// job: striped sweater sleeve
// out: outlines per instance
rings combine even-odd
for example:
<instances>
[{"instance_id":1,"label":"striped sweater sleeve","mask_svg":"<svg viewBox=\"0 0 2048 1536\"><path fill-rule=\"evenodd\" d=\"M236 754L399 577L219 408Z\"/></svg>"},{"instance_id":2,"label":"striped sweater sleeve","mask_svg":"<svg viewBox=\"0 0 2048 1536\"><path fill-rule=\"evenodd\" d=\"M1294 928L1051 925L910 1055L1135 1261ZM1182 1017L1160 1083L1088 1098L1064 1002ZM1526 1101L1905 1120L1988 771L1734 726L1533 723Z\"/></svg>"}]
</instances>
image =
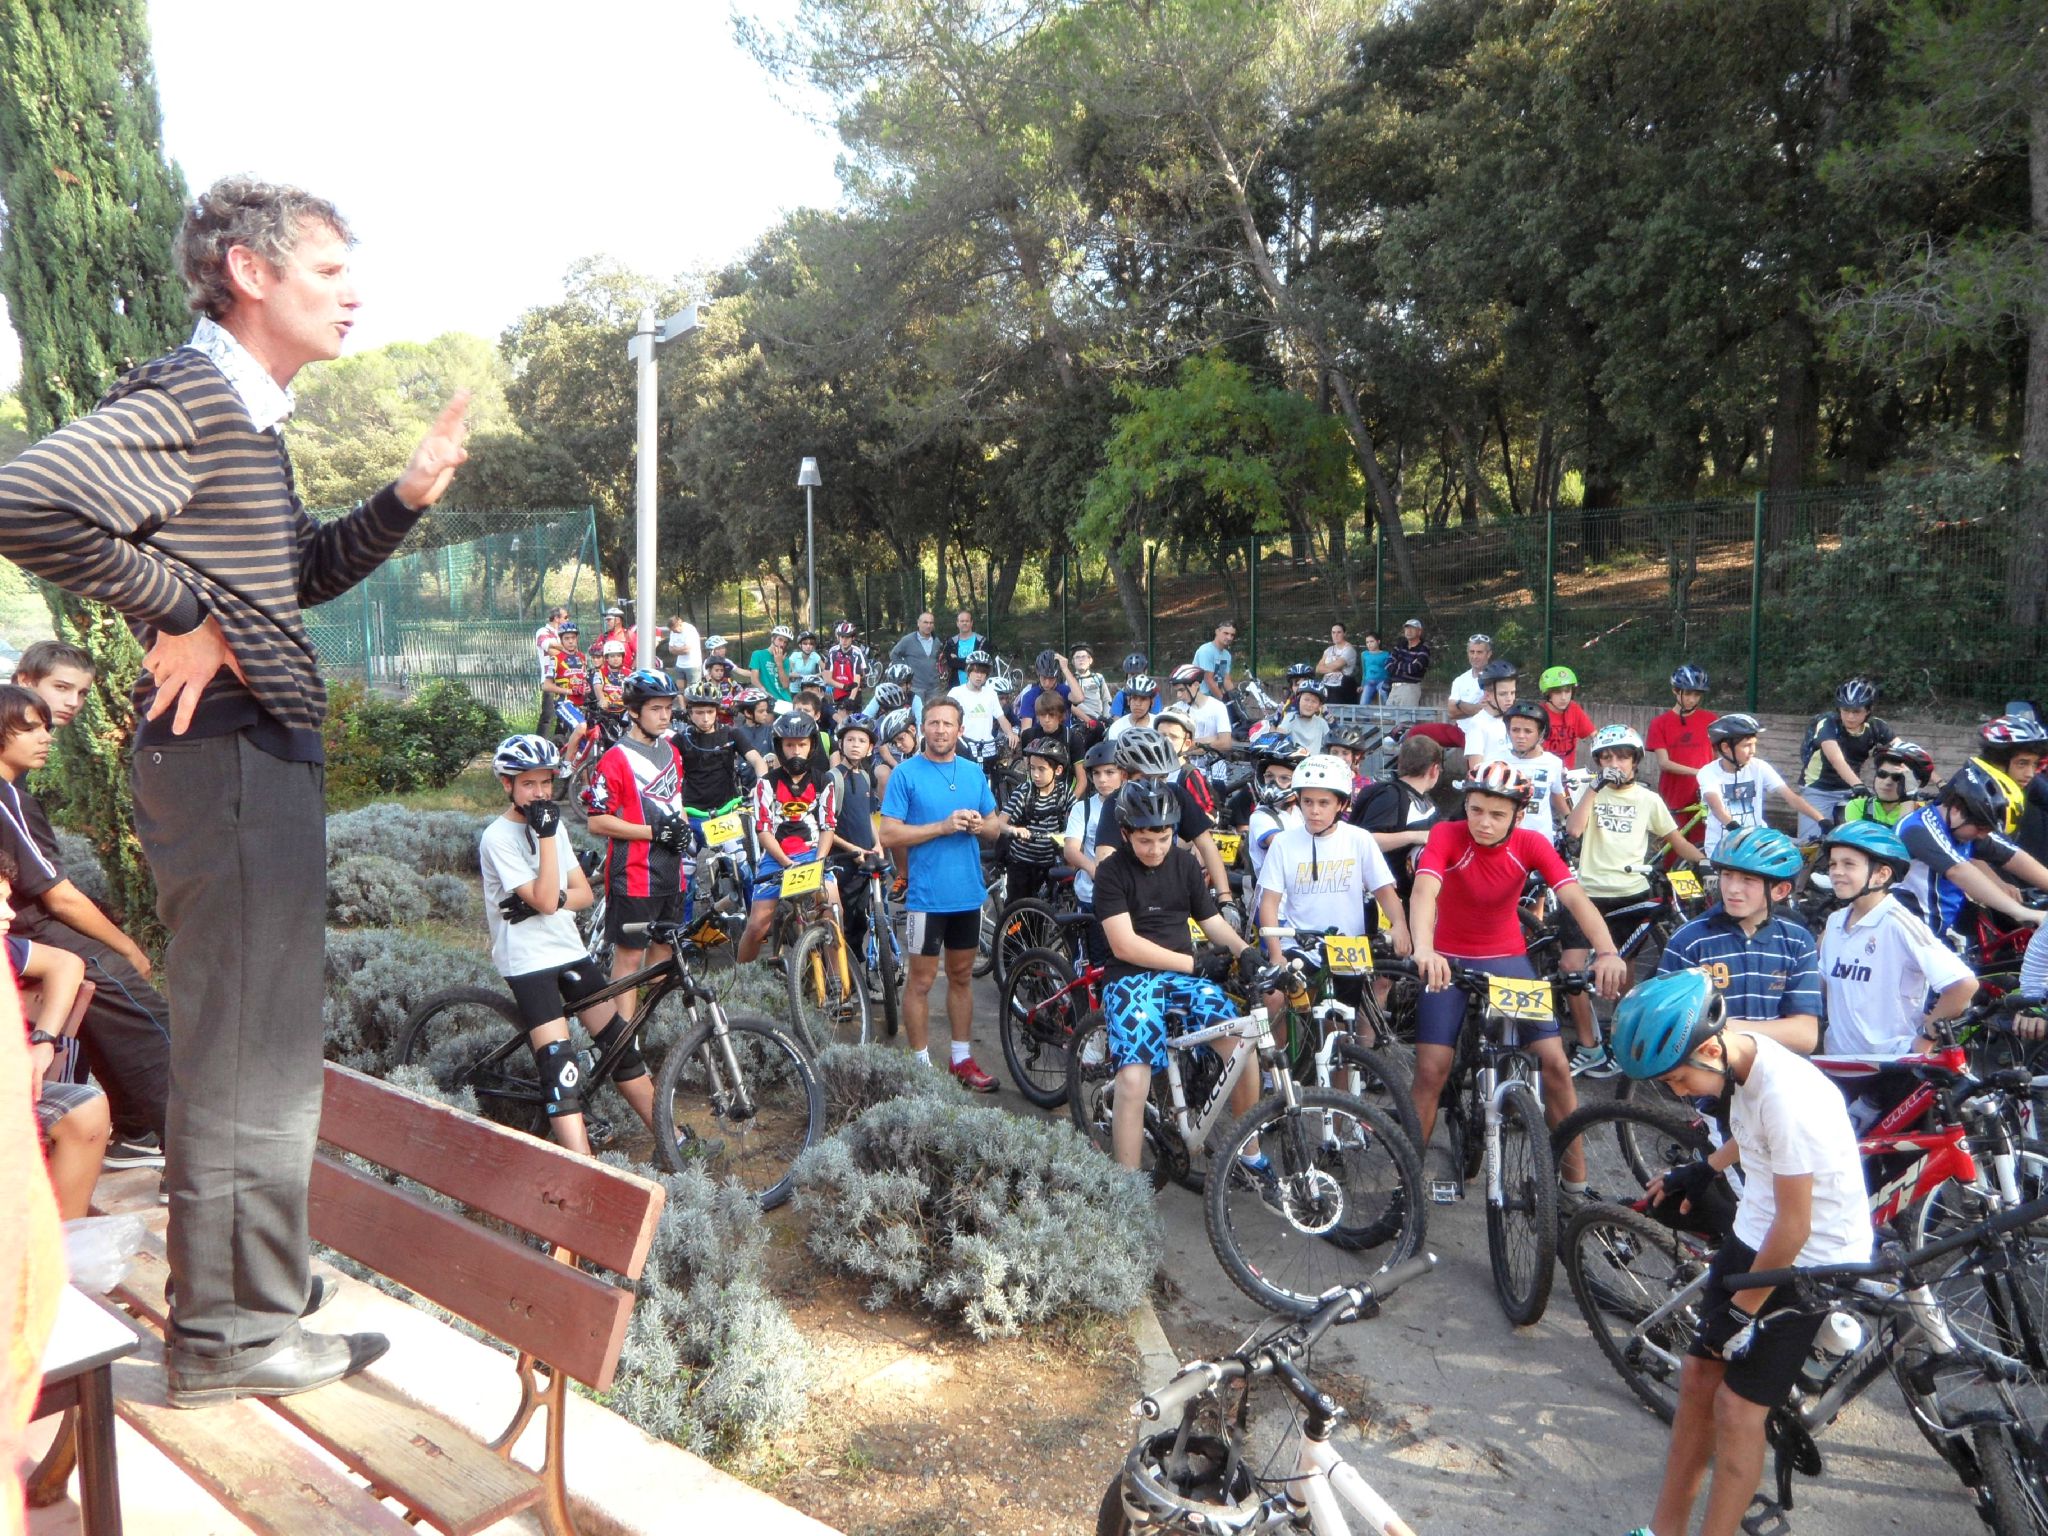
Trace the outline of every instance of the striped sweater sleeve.
<instances>
[{"instance_id":1,"label":"striped sweater sleeve","mask_svg":"<svg viewBox=\"0 0 2048 1536\"><path fill-rule=\"evenodd\" d=\"M198 595L165 560L145 550L141 542L178 511L193 493L195 431L189 415L164 390L143 388L59 429L0 469L0 554L73 593L108 604L127 617L175 635L195 629L206 617Z\"/></svg>"},{"instance_id":2,"label":"striped sweater sleeve","mask_svg":"<svg viewBox=\"0 0 2048 1536\"><path fill-rule=\"evenodd\" d=\"M352 589L388 559L422 515L406 508L399 498L394 484L385 487L344 517L322 524L315 521L293 500L299 521L299 601L306 607L326 602Z\"/></svg>"}]
</instances>

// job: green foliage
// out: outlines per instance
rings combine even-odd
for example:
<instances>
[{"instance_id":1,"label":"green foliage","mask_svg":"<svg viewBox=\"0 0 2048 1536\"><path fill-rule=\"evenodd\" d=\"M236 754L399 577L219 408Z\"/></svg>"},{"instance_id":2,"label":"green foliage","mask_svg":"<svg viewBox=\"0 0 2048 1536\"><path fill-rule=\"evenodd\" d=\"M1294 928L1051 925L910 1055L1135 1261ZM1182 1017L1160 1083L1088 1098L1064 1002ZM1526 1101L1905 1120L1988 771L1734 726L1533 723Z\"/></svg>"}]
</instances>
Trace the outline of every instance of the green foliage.
<instances>
[{"instance_id":1,"label":"green foliage","mask_svg":"<svg viewBox=\"0 0 2048 1536\"><path fill-rule=\"evenodd\" d=\"M450 874L421 875L411 864L374 854L329 861L327 897L329 921L343 928L404 927L434 918L457 918L467 914L471 905L468 885Z\"/></svg>"},{"instance_id":2,"label":"green foliage","mask_svg":"<svg viewBox=\"0 0 2048 1536\"><path fill-rule=\"evenodd\" d=\"M347 807L379 795L447 785L478 755L491 750L508 730L498 711L478 701L462 684L439 678L424 683L405 703L394 703L367 692L359 683L343 682L330 689L328 714L323 729L328 764L327 796L330 806Z\"/></svg>"},{"instance_id":3,"label":"green foliage","mask_svg":"<svg viewBox=\"0 0 2048 1536\"><path fill-rule=\"evenodd\" d=\"M822 1262L873 1281L870 1306L901 1299L962 1320L978 1338L1004 1336L1072 1309L1121 1315L1141 1301L1164 1251L1163 1228L1148 1182L1102 1158L1069 1125L937 1097L896 1098L877 1105L804 1154L797 1164L797 1207L811 1217L810 1249Z\"/></svg>"}]
</instances>

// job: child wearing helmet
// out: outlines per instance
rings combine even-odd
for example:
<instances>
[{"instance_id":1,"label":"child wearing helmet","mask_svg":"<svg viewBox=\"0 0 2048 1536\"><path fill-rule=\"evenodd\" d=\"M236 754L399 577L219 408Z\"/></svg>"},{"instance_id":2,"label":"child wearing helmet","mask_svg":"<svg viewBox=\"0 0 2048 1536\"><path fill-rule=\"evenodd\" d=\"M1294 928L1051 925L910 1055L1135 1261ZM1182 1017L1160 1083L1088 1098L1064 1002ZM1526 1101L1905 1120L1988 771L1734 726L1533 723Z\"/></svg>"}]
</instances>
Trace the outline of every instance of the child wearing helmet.
<instances>
[{"instance_id":1,"label":"child wearing helmet","mask_svg":"<svg viewBox=\"0 0 2048 1536\"><path fill-rule=\"evenodd\" d=\"M1561 666L1550 666L1541 673L1538 684L1546 714L1545 749L1557 757L1567 770L1577 769L1578 744L1594 733L1594 723L1575 697L1580 685L1573 669Z\"/></svg>"},{"instance_id":2,"label":"child wearing helmet","mask_svg":"<svg viewBox=\"0 0 2048 1536\"><path fill-rule=\"evenodd\" d=\"M784 871L800 863L826 862L821 890L836 912L839 908L837 881L830 860L839 808L825 752L821 747L817 722L806 710L792 709L778 718L774 727L774 754L753 792L753 818L761 857L751 895L748 923L735 950L741 964L755 959L767 937L779 902Z\"/></svg>"},{"instance_id":3,"label":"child wearing helmet","mask_svg":"<svg viewBox=\"0 0 2048 1536\"><path fill-rule=\"evenodd\" d=\"M868 651L857 643L855 627L849 622L843 621L835 628L834 644L826 654L824 676L829 686L836 720L854 709L862 690L866 687L870 664Z\"/></svg>"},{"instance_id":4,"label":"child wearing helmet","mask_svg":"<svg viewBox=\"0 0 2048 1536\"><path fill-rule=\"evenodd\" d=\"M1259 924L1262 932L1280 926L1359 937L1368 933L1367 905L1376 904L1385 918L1397 954L1406 956L1412 948L1406 915L1391 870L1370 833L1342 819L1351 796L1349 765L1330 755L1312 755L1300 764L1289 787L1297 803L1291 824L1276 827L1258 857ZM1339 992L1355 1005L1362 993L1363 977L1339 978ZM1267 953L1275 966L1284 960L1284 941L1277 935L1266 933Z\"/></svg>"},{"instance_id":5,"label":"child wearing helmet","mask_svg":"<svg viewBox=\"0 0 2048 1536\"><path fill-rule=\"evenodd\" d=\"M1565 771L1563 763L1542 745L1547 716L1542 706L1529 701L1511 703L1504 715L1509 750L1500 757L1528 779L1533 792L1521 824L1554 842L1570 807L1565 795Z\"/></svg>"},{"instance_id":6,"label":"child wearing helmet","mask_svg":"<svg viewBox=\"0 0 2048 1536\"><path fill-rule=\"evenodd\" d=\"M1139 672L1127 677L1125 686L1117 695L1117 713L1106 728L1104 739L1113 743L1127 730L1136 727L1155 729L1159 688L1156 680L1149 673Z\"/></svg>"},{"instance_id":7,"label":"child wearing helmet","mask_svg":"<svg viewBox=\"0 0 2048 1536\"><path fill-rule=\"evenodd\" d=\"M1463 743L1467 764L1471 766L1507 757L1510 749L1505 713L1515 704L1518 684L1518 668L1506 659L1494 659L1487 662L1478 672L1479 696L1477 707L1465 715L1462 721Z\"/></svg>"},{"instance_id":8,"label":"child wearing helmet","mask_svg":"<svg viewBox=\"0 0 2048 1536\"><path fill-rule=\"evenodd\" d=\"M1715 1470L1703 1531L1734 1536L1763 1467L1766 1419L1791 1392L1826 1317L1825 1309L1801 1309L1795 1288L1731 1290L1728 1278L1758 1270L1868 1261L1874 1244L1856 1139L1840 1097L1816 1067L1771 1039L1748 1030L1724 1028L1721 998L1703 972L1686 969L1654 978L1632 991L1617 1011L1613 1044L1629 1077L1661 1081L1678 1095L1720 1097L1727 1103L1730 1135L1705 1163L1714 1172L1742 1162L1744 1180L1730 1238L1717 1250L1697 1306L1699 1323L1681 1368L1677 1412L1651 1530L1690 1531L1694 1504L1710 1463ZM1691 1167L1653 1180L1648 1193L1654 1203L1679 1192L1678 1174L1693 1178Z\"/></svg>"},{"instance_id":9,"label":"child wearing helmet","mask_svg":"<svg viewBox=\"0 0 2048 1536\"><path fill-rule=\"evenodd\" d=\"M1214 842L1214 812L1203 802L1207 792L1206 781L1183 776L1179 754L1162 732L1133 726L1114 743L1115 761L1125 769L1126 785L1141 779L1164 781L1181 809L1175 832L1182 843L1193 849L1220 904L1232 900L1227 871ZM1126 849L1121 821L1115 814L1114 799L1105 806L1099 821L1097 856Z\"/></svg>"},{"instance_id":10,"label":"child wearing helmet","mask_svg":"<svg viewBox=\"0 0 2048 1536\"><path fill-rule=\"evenodd\" d=\"M602 968L590 955L572 914L589 909L595 898L553 797L562 759L554 744L540 735L513 735L498 744L492 763L510 802L480 835L479 858L493 963L511 991L546 1097L545 1108L551 1135L567 1149L586 1154L591 1150L581 1094L581 1074L566 1017L573 1010L602 1053L624 1026L611 999L579 1009L582 1000L606 984ZM652 1127L652 1080L636 1046L620 1057L615 1084L632 1108Z\"/></svg>"},{"instance_id":11,"label":"child wearing helmet","mask_svg":"<svg viewBox=\"0 0 2048 1536\"><path fill-rule=\"evenodd\" d=\"M1815 939L1804 925L1774 910L1787 898L1804 865L1799 849L1786 834L1764 826L1742 826L1726 832L1711 859L1719 877L1719 903L1687 923L1669 939L1659 963L1660 974L1699 968L1710 978L1731 1021L1808 1056L1818 1048L1823 995Z\"/></svg>"},{"instance_id":12,"label":"child wearing helmet","mask_svg":"<svg viewBox=\"0 0 2048 1536\"><path fill-rule=\"evenodd\" d=\"M1098 741L1113 714L1113 694L1108 678L1095 670L1093 651L1085 645L1073 647L1067 670L1071 706L1076 716L1091 729Z\"/></svg>"},{"instance_id":13,"label":"child wearing helmet","mask_svg":"<svg viewBox=\"0 0 2048 1536\"><path fill-rule=\"evenodd\" d=\"M586 722L582 712L587 703L589 659L580 648L579 626L571 620L564 620L556 628L556 645L545 665L541 689L551 705L549 726L546 732L559 741L573 731L580 731ZM570 707L568 713L561 710L564 703Z\"/></svg>"},{"instance_id":14,"label":"child wearing helmet","mask_svg":"<svg viewBox=\"0 0 2048 1536\"><path fill-rule=\"evenodd\" d=\"M1310 677L1292 685L1287 704L1276 729L1290 736L1303 754L1314 755L1323 750L1331 724L1324 711L1325 685Z\"/></svg>"},{"instance_id":15,"label":"child wearing helmet","mask_svg":"<svg viewBox=\"0 0 2048 1536\"><path fill-rule=\"evenodd\" d=\"M1967 900L2020 924L2040 926L2045 913L2026 906L2013 896L2011 881L2048 889L2048 869L2003 834L2007 804L2004 789L1979 764L1967 763L1951 777L1933 804L1923 806L1900 821L1896 831L1911 859L1911 866L1895 881L1901 900L1939 935L1948 935Z\"/></svg>"},{"instance_id":16,"label":"child wearing helmet","mask_svg":"<svg viewBox=\"0 0 2048 1536\"><path fill-rule=\"evenodd\" d=\"M1175 707L1188 718L1191 744L1221 751L1232 746L1233 732L1226 703L1207 691L1208 673L1196 665L1186 665L1176 669L1171 680L1176 699Z\"/></svg>"},{"instance_id":17,"label":"child wearing helmet","mask_svg":"<svg viewBox=\"0 0 2048 1536\"><path fill-rule=\"evenodd\" d=\"M1092 742L1090 729L1072 718L1069 701L1062 693L1051 690L1039 690L1017 738L1020 749L1028 753L1033 744L1040 741L1049 741L1060 745L1070 768L1064 778L1072 791L1079 784L1078 765Z\"/></svg>"},{"instance_id":18,"label":"child wearing helmet","mask_svg":"<svg viewBox=\"0 0 2048 1536\"><path fill-rule=\"evenodd\" d=\"M1799 784L1804 797L1825 814L1811 820L1802 816L1798 834L1803 841L1819 836L1838 807L1862 788L1862 770L1874 752L1895 740L1891 726L1871 713L1879 690L1868 680L1857 676L1843 683L1836 689L1834 709L1812 718L1801 743Z\"/></svg>"},{"instance_id":19,"label":"child wearing helmet","mask_svg":"<svg viewBox=\"0 0 2048 1536\"><path fill-rule=\"evenodd\" d=\"M1934 760L1926 748L1914 742L1898 739L1875 752L1871 787L1848 798L1837 810L1838 822L1869 820L1894 829L1924 804L1925 796L1936 789Z\"/></svg>"},{"instance_id":20,"label":"child wearing helmet","mask_svg":"<svg viewBox=\"0 0 2048 1536\"><path fill-rule=\"evenodd\" d=\"M606 839L606 935L614 947L612 974L615 980L643 967L650 947L665 957L668 947L627 940L623 930L626 923L680 923L685 920L690 830L683 808L683 767L680 754L669 734L679 690L667 674L649 669L629 672L620 689L626 730L596 763L582 794L589 834ZM637 994L621 994L620 1010L631 1015Z\"/></svg>"},{"instance_id":21,"label":"child wearing helmet","mask_svg":"<svg viewBox=\"0 0 2048 1536\"><path fill-rule=\"evenodd\" d=\"M1126 781L1125 770L1116 760L1115 748L1106 741L1089 748L1080 765L1086 777L1087 794L1072 806L1063 834L1063 859L1075 871L1074 892L1080 911L1092 915L1094 885L1102 810ZM1098 961L1108 953L1097 925L1092 922L1084 927L1088 956Z\"/></svg>"},{"instance_id":22,"label":"child wearing helmet","mask_svg":"<svg viewBox=\"0 0 2048 1536\"><path fill-rule=\"evenodd\" d=\"M1978 981L1971 968L1892 892L1913 864L1907 845L1893 832L1866 820L1831 829L1823 844L1836 899L1848 903L1830 916L1820 939L1820 967L1826 994L1825 1048L1830 1055L1896 1056L1932 1047L1931 1022L1960 1016L1973 998ZM1900 1093L1864 1100L1865 1125L1872 1122Z\"/></svg>"},{"instance_id":23,"label":"child wearing helmet","mask_svg":"<svg viewBox=\"0 0 2048 1536\"><path fill-rule=\"evenodd\" d=\"M2017 835L2026 804L2027 792L2040 769L2044 752L2048 750L2048 730L2030 713L1997 716L1979 729L1979 753L1971 760L1990 774L2007 794L2007 821L2001 830L2009 836Z\"/></svg>"},{"instance_id":24,"label":"child wearing helmet","mask_svg":"<svg viewBox=\"0 0 2048 1536\"><path fill-rule=\"evenodd\" d=\"M945 696L960 706L962 720L958 751L975 762L992 755L998 735L1013 748L1017 745L1017 733L1010 721L1001 696L990 684L994 662L986 651L977 648L965 657L963 665L965 680L951 688Z\"/></svg>"},{"instance_id":25,"label":"child wearing helmet","mask_svg":"<svg viewBox=\"0 0 2048 1536\"><path fill-rule=\"evenodd\" d=\"M1817 822L1822 816L1817 807L1789 787L1776 769L1758 751L1759 737L1764 728L1754 715L1737 712L1719 716L1707 730L1714 758L1701 768L1696 781L1705 815L1702 841L1709 860L1725 837L1734 829L1763 827L1766 797L1773 794L1804 817Z\"/></svg>"},{"instance_id":26,"label":"child wearing helmet","mask_svg":"<svg viewBox=\"0 0 2048 1536\"><path fill-rule=\"evenodd\" d=\"M1659 768L1658 791L1679 826L1691 832L1702 817L1697 778L1700 769L1713 759L1713 746L1707 734L1718 716L1701 707L1710 684L1706 671L1687 663L1676 669L1670 680L1675 706L1653 718L1644 739L1647 752L1653 756Z\"/></svg>"},{"instance_id":27,"label":"child wearing helmet","mask_svg":"<svg viewBox=\"0 0 2048 1536\"><path fill-rule=\"evenodd\" d=\"M1000 808L1009 826L1001 854L1008 876L1007 892L1011 900L1038 895L1060 860L1064 831L1074 804L1071 776L1071 759L1062 741L1050 734L1031 741L1022 751L1027 781L1015 787Z\"/></svg>"},{"instance_id":28,"label":"child wearing helmet","mask_svg":"<svg viewBox=\"0 0 2048 1536\"><path fill-rule=\"evenodd\" d=\"M1255 883L1271 843L1283 831L1302 823L1294 781L1297 768L1304 765L1305 755L1296 751L1292 737L1282 737L1260 743L1261 750L1255 750L1255 777L1246 787L1248 802L1241 828Z\"/></svg>"}]
</instances>

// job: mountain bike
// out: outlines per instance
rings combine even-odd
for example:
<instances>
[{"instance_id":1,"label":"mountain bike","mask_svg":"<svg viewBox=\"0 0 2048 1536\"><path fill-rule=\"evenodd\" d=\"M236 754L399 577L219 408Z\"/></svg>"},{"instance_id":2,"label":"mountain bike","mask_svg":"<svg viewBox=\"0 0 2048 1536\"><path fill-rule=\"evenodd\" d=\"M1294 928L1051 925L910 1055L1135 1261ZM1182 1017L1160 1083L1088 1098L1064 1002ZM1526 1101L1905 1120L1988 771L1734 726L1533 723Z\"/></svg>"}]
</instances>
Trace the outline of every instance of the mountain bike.
<instances>
[{"instance_id":1,"label":"mountain bike","mask_svg":"<svg viewBox=\"0 0 2048 1536\"><path fill-rule=\"evenodd\" d=\"M774 955L779 956L796 1024L814 1054L834 1043L867 1044L870 1037L871 1011L864 979L856 973L853 955L833 905L824 896L823 879L827 866L813 855L783 868L780 899L771 932Z\"/></svg>"},{"instance_id":2,"label":"mountain bike","mask_svg":"<svg viewBox=\"0 0 2048 1536\"><path fill-rule=\"evenodd\" d=\"M1426 1225L1420 1157L1397 1120L1358 1096L1323 1087L1299 1088L1290 1074L1262 1002L1243 1016L1191 1031L1169 1011L1166 1049L1165 1096L1146 1103L1144 1145L1155 1187L1174 1177L1186 1181L1223 1118L1233 1088L1245 1071L1269 1068L1276 1086L1215 1140L1202 1190L1211 1249L1234 1284L1265 1307L1306 1316L1316 1311L1328 1291L1357 1274L1360 1254L1377 1254L1382 1268L1418 1252ZM1112 1145L1116 1074L1102 1021L1077 1034L1069 1055L1069 1111L1079 1129L1105 1151ZM1217 1061L1198 1108L1191 1109L1183 1060ZM1286 984L1286 967L1262 974L1254 993L1261 998ZM1225 1041L1235 1045L1217 1062Z\"/></svg>"},{"instance_id":3,"label":"mountain bike","mask_svg":"<svg viewBox=\"0 0 2048 1536\"><path fill-rule=\"evenodd\" d=\"M1035 949L1065 950L1078 960L1080 947L1080 925L1069 920L1080 915L1073 889L1074 869L1061 865L1050 872L1038 895L1007 899L1007 879L1004 886L1006 898L999 912L988 949L989 971L999 991L1006 986L1010 967L1024 952Z\"/></svg>"},{"instance_id":4,"label":"mountain bike","mask_svg":"<svg viewBox=\"0 0 2048 1536\"><path fill-rule=\"evenodd\" d=\"M714 912L744 914L748 905L756 859L744 798L737 797L714 809L683 808L695 835L695 852L689 859L687 887L693 917L698 901L705 901Z\"/></svg>"},{"instance_id":5,"label":"mountain bike","mask_svg":"<svg viewBox=\"0 0 2048 1536\"><path fill-rule=\"evenodd\" d=\"M1388 1296L1434 1267L1435 1257L1425 1252L1396 1264L1371 1280L1334 1291L1303 1319L1292 1316L1269 1326L1220 1361L1188 1361L1170 1381L1141 1398L1131 1411L1140 1424L1135 1444L1100 1501L1096 1536L1127 1536L1134 1531L1161 1530L1346 1536L1354 1529L1343 1509L1348 1504L1377 1536L1416 1536L1413 1530L1331 1442L1346 1411L1314 1384L1301 1368L1312 1349L1333 1326L1376 1318ZM1292 1469L1278 1478L1264 1478L1251 1471L1244 1444L1252 1383L1275 1379L1305 1415ZM1226 1397L1237 1388L1235 1406Z\"/></svg>"},{"instance_id":6,"label":"mountain bike","mask_svg":"<svg viewBox=\"0 0 2048 1536\"><path fill-rule=\"evenodd\" d=\"M1105 970L1101 965L1079 962L1064 949L1028 949L1011 962L1000 1005L999 1031L1006 1064L1017 1089L1032 1104L1049 1110L1067 1101L1070 1052L1076 1038L1101 1020L1099 986ZM1066 927L1079 927L1090 919L1079 911L1057 919Z\"/></svg>"},{"instance_id":7,"label":"mountain bike","mask_svg":"<svg viewBox=\"0 0 2048 1536\"><path fill-rule=\"evenodd\" d=\"M1414 1143L1421 1145L1420 1121L1412 1099L1414 1048L1395 1039L1392 1025L1374 998L1375 944L1372 935L1358 937L1280 926L1258 929L1258 938L1281 938L1284 956L1295 969L1295 981L1287 998L1286 1031L1297 1074L1323 1087L1337 1086L1359 1094L1394 1116Z\"/></svg>"},{"instance_id":8,"label":"mountain bike","mask_svg":"<svg viewBox=\"0 0 2048 1536\"><path fill-rule=\"evenodd\" d=\"M1558 1237L1559 1184L1540 1093L1540 1071L1528 1050L1505 1043L1509 1030L1521 1023L1549 1023L1557 1016L1558 994L1590 990L1590 972L1560 973L1532 980L1496 976L1451 964L1452 983L1467 997L1466 1016L1439 1104L1452 1155L1453 1179L1432 1181L1430 1195L1437 1204L1463 1199L1469 1180L1483 1178L1486 1197L1489 1254L1499 1302L1510 1321L1524 1327L1542 1317L1551 1290ZM1412 961L1389 961L1386 970L1417 976Z\"/></svg>"},{"instance_id":9,"label":"mountain bike","mask_svg":"<svg viewBox=\"0 0 2048 1536\"><path fill-rule=\"evenodd\" d=\"M868 922L863 944L863 965L868 976L874 978L879 990L886 1036L894 1038L899 1031L901 987L906 975L905 960L897 916L890 899L894 873L885 859L871 860L863 876L868 882Z\"/></svg>"},{"instance_id":10,"label":"mountain bike","mask_svg":"<svg viewBox=\"0 0 2048 1536\"><path fill-rule=\"evenodd\" d=\"M793 1190L792 1165L824 1132L823 1092L806 1049L774 1021L757 1014L727 1011L696 974L697 951L680 924L627 924L624 932L634 942L669 947L669 957L607 984L583 1000L579 1010L648 987L627 1027L602 1054L587 1048L579 1054L588 1093L613 1078L620 1057L663 1001L676 996L684 1006L685 1024L655 1073L654 1146L660 1165L672 1173L693 1162L719 1181L736 1177L766 1210L782 1203ZM436 993L413 1010L403 1029L395 1063L424 1066L446 1088L471 1090L486 1117L532 1134L545 1135L545 1099L537 1081L524 1027L511 997L487 988L463 987ZM616 1138L610 1123L586 1112L586 1129L594 1152Z\"/></svg>"}]
</instances>

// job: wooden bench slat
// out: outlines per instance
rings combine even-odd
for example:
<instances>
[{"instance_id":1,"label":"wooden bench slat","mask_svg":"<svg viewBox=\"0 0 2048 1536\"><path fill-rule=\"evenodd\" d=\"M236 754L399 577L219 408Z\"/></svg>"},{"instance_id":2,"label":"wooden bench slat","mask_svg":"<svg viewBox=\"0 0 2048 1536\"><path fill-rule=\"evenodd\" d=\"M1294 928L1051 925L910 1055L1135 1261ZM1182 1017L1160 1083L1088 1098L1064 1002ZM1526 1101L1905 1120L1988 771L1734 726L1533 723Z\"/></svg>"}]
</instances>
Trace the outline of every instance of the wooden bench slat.
<instances>
[{"instance_id":1,"label":"wooden bench slat","mask_svg":"<svg viewBox=\"0 0 2048 1536\"><path fill-rule=\"evenodd\" d=\"M452 1536L470 1536L540 1501L543 1487L538 1475L499 1456L447 1418L403 1398L376 1382L360 1376L291 1397L265 1400L260 1404L296 1426L375 1487L387 1489L432 1525ZM169 1271L162 1257L140 1254L121 1285L122 1294L160 1327L165 1320L164 1287Z\"/></svg>"},{"instance_id":2,"label":"wooden bench slat","mask_svg":"<svg viewBox=\"0 0 2048 1536\"><path fill-rule=\"evenodd\" d=\"M320 1132L322 1141L434 1188L628 1278L638 1278L647 1256L665 1194L658 1184L474 1116L463 1114L361 1073L328 1064Z\"/></svg>"},{"instance_id":3,"label":"wooden bench slat","mask_svg":"<svg viewBox=\"0 0 2048 1536\"><path fill-rule=\"evenodd\" d=\"M161 1342L152 1338L145 1345L146 1354L116 1364L116 1413L250 1527L264 1536L417 1536L414 1528L353 1480L310 1449L291 1440L262 1408L248 1398L199 1410L173 1409L161 1399ZM152 1380L159 1385L153 1399L147 1389Z\"/></svg>"},{"instance_id":4,"label":"wooden bench slat","mask_svg":"<svg viewBox=\"0 0 2048 1536\"><path fill-rule=\"evenodd\" d=\"M312 1236L600 1392L609 1388L635 1295L321 1154L313 1167L309 1211Z\"/></svg>"}]
</instances>

